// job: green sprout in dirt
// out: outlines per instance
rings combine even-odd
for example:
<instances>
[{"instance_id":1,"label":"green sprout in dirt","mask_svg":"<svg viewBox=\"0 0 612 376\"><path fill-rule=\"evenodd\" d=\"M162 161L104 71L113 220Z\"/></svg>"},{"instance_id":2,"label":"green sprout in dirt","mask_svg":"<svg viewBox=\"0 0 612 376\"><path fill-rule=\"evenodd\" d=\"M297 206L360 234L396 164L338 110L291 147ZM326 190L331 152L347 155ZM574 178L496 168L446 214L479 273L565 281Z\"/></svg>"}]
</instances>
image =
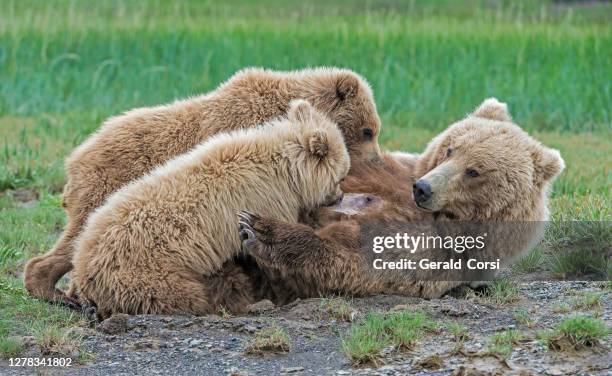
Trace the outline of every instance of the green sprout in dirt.
<instances>
[{"instance_id":1,"label":"green sprout in dirt","mask_svg":"<svg viewBox=\"0 0 612 376\"><path fill-rule=\"evenodd\" d=\"M595 309L600 307L601 303L601 298L603 295L602 293L592 292L586 292L581 296L575 299L573 304L573 308L579 310L590 310Z\"/></svg>"},{"instance_id":2,"label":"green sprout in dirt","mask_svg":"<svg viewBox=\"0 0 612 376\"><path fill-rule=\"evenodd\" d=\"M79 354L80 338L77 338L71 335L67 332L58 327L49 327L40 334L37 339L37 344L43 356L60 357L70 357L74 356L78 358Z\"/></svg>"},{"instance_id":3,"label":"green sprout in dirt","mask_svg":"<svg viewBox=\"0 0 612 376\"><path fill-rule=\"evenodd\" d=\"M503 357L505 358L511 354L514 348L524 336L520 331L516 330L509 330L494 334L492 337L491 337L487 351L491 354Z\"/></svg>"},{"instance_id":4,"label":"green sprout in dirt","mask_svg":"<svg viewBox=\"0 0 612 376\"><path fill-rule=\"evenodd\" d=\"M232 316L231 312L224 306L221 306L219 310L219 315L221 318L226 320L231 318Z\"/></svg>"},{"instance_id":5,"label":"green sprout in dirt","mask_svg":"<svg viewBox=\"0 0 612 376\"><path fill-rule=\"evenodd\" d=\"M245 354L258 355L265 353L278 353L290 351L291 345L291 341L289 336L284 329L275 324L259 332L254 340L245 347Z\"/></svg>"},{"instance_id":6,"label":"green sprout in dirt","mask_svg":"<svg viewBox=\"0 0 612 376\"><path fill-rule=\"evenodd\" d=\"M453 338L455 341L460 343L469 340L470 336L468 329L466 327L456 323L452 322L451 322L447 324L447 327L450 332L453 336Z\"/></svg>"},{"instance_id":7,"label":"green sprout in dirt","mask_svg":"<svg viewBox=\"0 0 612 376\"><path fill-rule=\"evenodd\" d=\"M514 318L517 322L530 328L535 324L535 321L533 317L533 314L526 310L521 308L522 309L517 309L514 313Z\"/></svg>"},{"instance_id":8,"label":"green sprout in dirt","mask_svg":"<svg viewBox=\"0 0 612 376\"><path fill-rule=\"evenodd\" d=\"M380 356L380 352L385 348L391 346L398 350L409 350L413 348L421 337L428 331L436 331L438 327L436 323L428 319L423 313L417 312L399 312L386 315L372 313L367 315L364 320L360 323L351 327L346 337L342 338L342 348L345 353L356 364L362 364L371 362L376 364Z\"/></svg>"},{"instance_id":9,"label":"green sprout in dirt","mask_svg":"<svg viewBox=\"0 0 612 376\"><path fill-rule=\"evenodd\" d=\"M15 338L9 337L0 338L0 356L7 358L17 357L24 351L24 347L22 342Z\"/></svg>"},{"instance_id":10,"label":"green sprout in dirt","mask_svg":"<svg viewBox=\"0 0 612 376\"><path fill-rule=\"evenodd\" d=\"M568 313L571 309L570 305L568 303L564 302L557 302L551 306L551 312L556 313Z\"/></svg>"},{"instance_id":11,"label":"green sprout in dirt","mask_svg":"<svg viewBox=\"0 0 612 376\"><path fill-rule=\"evenodd\" d=\"M512 271L516 274L521 274L532 273L538 271L544 263L545 259L544 255L542 251L539 247L537 247L525 255L516 262L512 267Z\"/></svg>"},{"instance_id":12,"label":"green sprout in dirt","mask_svg":"<svg viewBox=\"0 0 612 376\"><path fill-rule=\"evenodd\" d=\"M321 300L321 304L320 308L322 312L324 312L341 321L350 322L354 320L356 312L347 301L343 298L325 298Z\"/></svg>"},{"instance_id":13,"label":"green sprout in dirt","mask_svg":"<svg viewBox=\"0 0 612 376\"><path fill-rule=\"evenodd\" d=\"M602 340L608 336L611 331L602 320L586 316L577 315L566 319L560 323L552 330L539 333L540 338L544 341L548 348L554 351L570 351L581 350L587 348L599 348Z\"/></svg>"},{"instance_id":14,"label":"green sprout in dirt","mask_svg":"<svg viewBox=\"0 0 612 376\"><path fill-rule=\"evenodd\" d=\"M518 286L516 282L507 278L503 278L491 282L486 288L485 292L472 292L468 297L487 303L491 303L503 305L518 300Z\"/></svg>"},{"instance_id":15,"label":"green sprout in dirt","mask_svg":"<svg viewBox=\"0 0 612 376\"><path fill-rule=\"evenodd\" d=\"M609 254L603 252L595 251L589 248L583 248L585 249L568 250L552 253L550 258L550 269L555 277L561 279L589 276L606 279L610 278L612 269L612 262Z\"/></svg>"}]
</instances>

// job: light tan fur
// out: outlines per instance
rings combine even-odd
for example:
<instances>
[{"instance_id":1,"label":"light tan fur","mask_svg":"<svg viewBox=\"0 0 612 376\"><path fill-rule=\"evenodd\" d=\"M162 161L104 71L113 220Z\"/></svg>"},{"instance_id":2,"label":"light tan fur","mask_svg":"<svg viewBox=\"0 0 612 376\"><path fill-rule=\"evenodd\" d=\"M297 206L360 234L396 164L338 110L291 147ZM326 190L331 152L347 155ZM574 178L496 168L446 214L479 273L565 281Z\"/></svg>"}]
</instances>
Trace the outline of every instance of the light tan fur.
<instances>
[{"instance_id":1,"label":"light tan fur","mask_svg":"<svg viewBox=\"0 0 612 376\"><path fill-rule=\"evenodd\" d=\"M110 196L107 202L92 214L77 241L74 260L73 283L81 299L94 301L103 317L113 313L148 314L206 314L219 309L210 303L218 298L205 295L204 278L216 273L226 261L230 260L240 251L240 240L236 231L237 224L236 213L243 209L261 212L269 216L293 223L297 222L300 212L341 198L339 183L347 174L350 166L349 158L342 135L336 125L306 102L300 100L293 103L286 118L256 128L217 135L186 154L169 161L146 176L131 183Z\"/></svg>"},{"instance_id":2,"label":"light tan fur","mask_svg":"<svg viewBox=\"0 0 612 376\"><path fill-rule=\"evenodd\" d=\"M280 72L251 68L239 72L211 93L161 106L136 109L108 120L66 159L67 180L63 195L63 202L68 218L65 230L53 249L46 254L29 260L25 270L25 288L35 296L51 300L65 299L63 292L55 288L56 282L72 268L73 243L91 212L101 205L108 196L124 185L142 176L169 159L186 152L202 141L220 132L251 127L285 115L290 100L304 98L338 124L343 134L352 159L356 161L378 158L380 152L377 141L380 123L370 88L365 80L350 70L331 68L308 69L291 72ZM364 137L364 129L371 129L373 137Z\"/></svg>"}]
</instances>

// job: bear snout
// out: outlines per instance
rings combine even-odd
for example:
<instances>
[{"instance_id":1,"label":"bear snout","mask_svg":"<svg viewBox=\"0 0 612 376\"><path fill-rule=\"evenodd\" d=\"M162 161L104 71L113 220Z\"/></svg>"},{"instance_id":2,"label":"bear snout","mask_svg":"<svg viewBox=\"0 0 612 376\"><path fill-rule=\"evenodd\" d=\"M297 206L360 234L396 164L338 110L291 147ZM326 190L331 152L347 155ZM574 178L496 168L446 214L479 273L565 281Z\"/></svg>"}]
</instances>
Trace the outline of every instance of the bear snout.
<instances>
[{"instance_id":1,"label":"bear snout","mask_svg":"<svg viewBox=\"0 0 612 376\"><path fill-rule=\"evenodd\" d=\"M425 203L430 200L433 195L432 188L430 184L426 181L420 178L413 186L413 197L417 204L421 204Z\"/></svg>"}]
</instances>

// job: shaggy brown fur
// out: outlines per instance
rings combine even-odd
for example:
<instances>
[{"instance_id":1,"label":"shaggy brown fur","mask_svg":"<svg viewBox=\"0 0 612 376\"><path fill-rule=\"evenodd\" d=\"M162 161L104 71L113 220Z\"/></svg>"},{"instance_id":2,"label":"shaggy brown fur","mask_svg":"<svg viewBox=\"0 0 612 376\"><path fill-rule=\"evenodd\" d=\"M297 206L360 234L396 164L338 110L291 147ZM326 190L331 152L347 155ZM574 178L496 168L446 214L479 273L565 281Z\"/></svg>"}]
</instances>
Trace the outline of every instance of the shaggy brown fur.
<instances>
[{"instance_id":1,"label":"shaggy brown fur","mask_svg":"<svg viewBox=\"0 0 612 376\"><path fill-rule=\"evenodd\" d=\"M102 204L107 197L122 186L140 177L171 158L184 153L200 142L220 132L254 126L285 114L291 99L304 98L337 123L344 135L352 160L364 160L379 157L378 138L380 122L369 86L361 77L348 70L329 68L319 68L292 72L276 72L259 69L247 69L239 72L216 90L208 94L162 106L132 110L121 116L109 119L100 129L72 153L66 161L67 184L64 189L63 202L68 218L64 233L50 252L30 260L25 269L25 286L32 295L51 300L64 298L63 292L55 288L56 282L72 268L73 243L91 212Z\"/></svg>"},{"instance_id":2,"label":"shaggy brown fur","mask_svg":"<svg viewBox=\"0 0 612 376\"><path fill-rule=\"evenodd\" d=\"M464 234L456 224L477 220L482 221L475 230L490 235L481 258L491 260L500 257L503 267L539 241L543 233L543 221L548 218L547 203L551 183L565 166L557 151L544 147L511 122L505 105L491 98L465 119L451 126L431 142L421 156L395 154L386 156L384 165L360 164L353 167L354 174L343 183L344 192L366 192L372 196L358 215L332 214L326 208L322 213L323 227L317 230L303 224L290 224L252 214L243 214L242 229L243 246L264 269L274 269L285 281L298 280L301 284L293 293L304 298L332 293L360 294L393 293L430 298L438 297L465 281L474 281L473 276L493 277L491 273L464 275L467 279L453 279L448 271L375 270L372 260L397 261L406 256L406 250L390 249L377 256L366 243L369 230L378 235L390 235L407 227L415 234ZM447 260L450 255L448 251L420 248L411 259ZM417 179L431 186L431 198L414 200L410 192ZM346 212L345 207L335 211ZM464 256L450 252L458 258Z\"/></svg>"},{"instance_id":3,"label":"shaggy brown fur","mask_svg":"<svg viewBox=\"0 0 612 376\"><path fill-rule=\"evenodd\" d=\"M286 222L297 222L300 212L338 201L343 194L338 185L348 172L350 163L342 135L337 126L305 101L299 100L291 104L287 119L278 120L260 127L217 135L185 154L169 161L146 176L131 183L110 196L106 203L92 214L75 244L73 283L79 298L95 302L102 317L115 313L144 314L204 314L218 311L219 296L210 296L210 290L218 278L214 274L240 250L240 240L235 230L237 226L236 212L246 208ZM235 303L220 300L235 311ZM230 277L228 281L240 283L240 278Z\"/></svg>"}]
</instances>

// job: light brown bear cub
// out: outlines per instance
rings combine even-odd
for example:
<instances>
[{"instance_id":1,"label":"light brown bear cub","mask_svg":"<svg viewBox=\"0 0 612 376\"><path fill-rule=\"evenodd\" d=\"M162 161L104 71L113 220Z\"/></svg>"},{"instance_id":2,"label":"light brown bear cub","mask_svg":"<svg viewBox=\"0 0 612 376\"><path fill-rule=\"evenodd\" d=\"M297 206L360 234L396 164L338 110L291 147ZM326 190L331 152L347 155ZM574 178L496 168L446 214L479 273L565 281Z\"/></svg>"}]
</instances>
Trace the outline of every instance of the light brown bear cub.
<instances>
[{"instance_id":1,"label":"light brown bear cub","mask_svg":"<svg viewBox=\"0 0 612 376\"><path fill-rule=\"evenodd\" d=\"M341 133L335 124L305 101L299 100L292 103L286 119L276 120L260 127L217 135L186 154L169 161L146 176L126 186L111 196L105 204L91 215L75 246L73 286L81 299L94 301L102 318L114 313L145 314L206 314L220 309L210 303L218 298L206 295L206 279L240 251L240 240L236 231L237 226L236 213L242 209L252 210L291 223L296 223L301 211L338 201L342 194L339 184L350 168L349 156Z\"/></svg>"},{"instance_id":2,"label":"light brown bear cub","mask_svg":"<svg viewBox=\"0 0 612 376\"><path fill-rule=\"evenodd\" d=\"M50 253L29 260L25 272L25 286L32 295L51 300L65 299L63 292L55 288L56 282L72 268L73 243L91 212L101 205L108 196L124 185L142 176L169 159L186 152L199 143L220 132L251 127L285 115L291 100L304 98L337 123L343 133L351 157L354 161L378 158L380 152L377 141L380 122L369 86L360 76L348 70L332 68L319 68L290 72L277 72L260 69L247 69L239 72L211 93L161 106L132 110L123 115L109 119L99 130L73 152L66 161L67 182L63 194L63 202L68 218L64 232Z\"/></svg>"}]
</instances>

